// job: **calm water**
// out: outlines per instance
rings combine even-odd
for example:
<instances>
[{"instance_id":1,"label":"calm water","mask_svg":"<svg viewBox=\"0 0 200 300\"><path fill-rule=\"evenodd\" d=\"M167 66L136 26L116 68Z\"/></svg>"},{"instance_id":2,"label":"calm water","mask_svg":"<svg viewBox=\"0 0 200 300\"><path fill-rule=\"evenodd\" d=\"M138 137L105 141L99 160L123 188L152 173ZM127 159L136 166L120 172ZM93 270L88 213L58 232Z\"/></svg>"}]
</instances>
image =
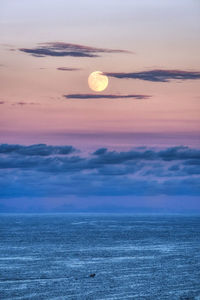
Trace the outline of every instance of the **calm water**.
<instances>
[{"instance_id":1,"label":"calm water","mask_svg":"<svg viewBox=\"0 0 200 300\"><path fill-rule=\"evenodd\" d=\"M0 215L0 299L39 299L57 300L70 299L78 300L131 299L171 299L180 299L185 300L200 299L200 216L173 216L95 215L65 215ZM95 278L88 277L92 273L96 274Z\"/></svg>"}]
</instances>

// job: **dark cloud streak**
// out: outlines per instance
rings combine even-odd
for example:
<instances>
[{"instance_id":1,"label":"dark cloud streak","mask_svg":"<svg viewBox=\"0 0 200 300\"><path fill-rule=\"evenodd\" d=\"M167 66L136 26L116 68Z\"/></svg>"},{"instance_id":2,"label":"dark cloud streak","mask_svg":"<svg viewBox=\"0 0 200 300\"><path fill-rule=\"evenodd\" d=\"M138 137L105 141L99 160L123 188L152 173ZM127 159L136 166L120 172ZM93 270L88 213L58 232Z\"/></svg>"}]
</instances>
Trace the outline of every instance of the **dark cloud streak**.
<instances>
[{"instance_id":1,"label":"dark cloud streak","mask_svg":"<svg viewBox=\"0 0 200 300\"><path fill-rule=\"evenodd\" d=\"M77 71L82 69L77 68L73 68L63 67L58 67L57 70L62 71Z\"/></svg>"},{"instance_id":2,"label":"dark cloud streak","mask_svg":"<svg viewBox=\"0 0 200 300\"><path fill-rule=\"evenodd\" d=\"M148 95L142 95L136 94L122 95L104 94L67 94L69 95L64 95L65 98L70 99L79 99L83 100L94 99L114 99L127 98L142 99L146 99L152 96Z\"/></svg>"},{"instance_id":3,"label":"dark cloud streak","mask_svg":"<svg viewBox=\"0 0 200 300\"><path fill-rule=\"evenodd\" d=\"M168 82L171 80L195 80L200 79L200 72L191 71L175 70L161 70L158 69L154 70L139 72L135 72L127 73L123 72L117 73L107 72L103 72L108 76L120 79L137 79L146 81L159 82Z\"/></svg>"},{"instance_id":4,"label":"dark cloud streak","mask_svg":"<svg viewBox=\"0 0 200 300\"><path fill-rule=\"evenodd\" d=\"M22 52L30 54L33 56L38 57L43 57L47 56L58 57L68 56L75 57L99 57L99 53L131 53L128 51L124 50L112 49L100 48L92 47L76 44L60 42L51 42L47 43L42 43L38 44L38 46L34 48L20 48L19 50Z\"/></svg>"}]
</instances>

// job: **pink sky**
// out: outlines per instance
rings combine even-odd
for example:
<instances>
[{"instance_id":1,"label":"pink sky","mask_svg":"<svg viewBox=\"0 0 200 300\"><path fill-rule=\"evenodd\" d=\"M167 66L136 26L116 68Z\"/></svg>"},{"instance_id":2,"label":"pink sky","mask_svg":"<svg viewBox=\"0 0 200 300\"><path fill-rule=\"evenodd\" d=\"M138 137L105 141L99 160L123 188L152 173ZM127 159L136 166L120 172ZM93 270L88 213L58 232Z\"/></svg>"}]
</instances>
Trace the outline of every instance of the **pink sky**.
<instances>
[{"instance_id":1,"label":"pink sky","mask_svg":"<svg viewBox=\"0 0 200 300\"><path fill-rule=\"evenodd\" d=\"M89 146L95 144L128 146L142 144L183 144L198 145L199 113L199 80L172 80L168 82L154 82L141 80L109 78L109 86L103 94L125 95L132 94L152 95L147 99L95 99L85 100L75 99L71 100L63 98L63 94L85 94L94 93L89 88L87 82L88 75L93 71L98 70L105 72L137 72L157 69L191 71L199 72L200 68L199 53L200 49L199 34L200 25L199 18L200 7L198 1L185 0L181 2L177 0L162 2L157 0L143 1L127 1L125 6L122 1L104 1L100 3L89 1L84 1L84 6L81 1L47 1L2 0L0 6L1 39L0 80L0 101L4 102L0 107L0 130L1 142L18 143L33 143L44 142L51 144L77 143ZM25 48L32 49L37 47L39 43L52 42L57 41L84 45L92 47L127 50L134 53L99 53L100 57L55 57L51 56L39 57L34 57L27 53L21 52L18 48ZM78 68L78 71L58 71L58 67ZM135 138L130 141L128 134L135 134ZM94 134L100 135L100 140L93 138ZM118 134L117 141L115 136L111 133ZM149 133L151 138L146 138Z\"/></svg>"}]
</instances>

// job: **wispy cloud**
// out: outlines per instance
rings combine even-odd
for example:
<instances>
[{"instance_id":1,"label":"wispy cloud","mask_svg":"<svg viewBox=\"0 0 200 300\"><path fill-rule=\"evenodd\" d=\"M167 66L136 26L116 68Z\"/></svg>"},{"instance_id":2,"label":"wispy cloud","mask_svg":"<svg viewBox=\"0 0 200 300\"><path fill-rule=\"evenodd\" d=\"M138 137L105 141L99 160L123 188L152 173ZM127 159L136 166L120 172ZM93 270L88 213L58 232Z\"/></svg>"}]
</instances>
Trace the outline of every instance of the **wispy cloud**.
<instances>
[{"instance_id":1,"label":"wispy cloud","mask_svg":"<svg viewBox=\"0 0 200 300\"><path fill-rule=\"evenodd\" d=\"M153 70L140 72L133 72L127 73L123 72L117 73L109 72L105 72L106 75L112 77L120 79L136 79L148 81L157 82L168 82L171 80L195 80L200 79L200 72L193 71L173 70L162 70L157 69Z\"/></svg>"},{"instance_id":2,"label":"wispy cloud","mask_svg":"<svg viewBox=\"0 0 200 300\"><path fill-rule=\"evenodd\" d=\"M80 68L76 68L62 67L58 67L57 70L62 71L75 71L82 70Z\"/></svg>"},{"instance_id":3,"label":"wispy cloud","mask_svg":"<svg viewBox=\"0 0 200 300\"><path fill-rule=\"evenodd\" d=\"M16 105L20 106L31 105L38 105L39 103L32 102L28 102L18 101L20 102L16 102L11 105L17 106Z\"/></svg>"},{"instance_id":4,"label":"wispy cloud","mask_svg":"<svg viewBox=\"0 0 200 300\"><path fill-rule=\"evenodd\" d=\"M91 99L120 99L124 98L141 99L146 99L152 96L148 95L136 94L123 95L105 94L67 94L69 95L64 95L65 98L70 99L80 99L84 100Z\"/></svg>"},{"instance_id":5,"label":"wispy cloud","mask_svg":"<svg viewBox=\"0 0 200 300\"><path fill-rule=\"evenodd\" d=\"M101 53L130 53L129 51L125 50L115 49L99 48L82 45L69 43L59 42L50 42L46 43L42 43L38 44L38 46L34 48L20 48L19 51L27 53L33 55L31 56L40 57L51 56L60 57L64 56L81 57L98 57L100 52Z\"/></svg>"}]
</instances>

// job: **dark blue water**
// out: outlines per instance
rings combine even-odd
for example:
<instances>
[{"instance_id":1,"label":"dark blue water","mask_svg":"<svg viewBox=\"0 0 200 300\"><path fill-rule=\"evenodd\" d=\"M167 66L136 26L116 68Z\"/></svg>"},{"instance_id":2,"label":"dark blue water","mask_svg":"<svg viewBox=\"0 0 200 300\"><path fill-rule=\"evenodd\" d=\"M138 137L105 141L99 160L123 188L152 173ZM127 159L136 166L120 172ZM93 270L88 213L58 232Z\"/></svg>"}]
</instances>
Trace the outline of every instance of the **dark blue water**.
<instances>
[{"instance_id":1,"label":"dark blue water","mask_svg":"<svg viewBox=\"0 0 200 300\"><path fill-rule=\"evenodd\" d=\"M42 299L54 300L72 299L76 300L132 299L150 299L154 300L171 299L180 299L185 300L200 299L200 216L175 216L97 215L65 215L0 215L0 299ZM96 273L95 277L88 277L92 273Z\"/></svg>"}]
</instances>

